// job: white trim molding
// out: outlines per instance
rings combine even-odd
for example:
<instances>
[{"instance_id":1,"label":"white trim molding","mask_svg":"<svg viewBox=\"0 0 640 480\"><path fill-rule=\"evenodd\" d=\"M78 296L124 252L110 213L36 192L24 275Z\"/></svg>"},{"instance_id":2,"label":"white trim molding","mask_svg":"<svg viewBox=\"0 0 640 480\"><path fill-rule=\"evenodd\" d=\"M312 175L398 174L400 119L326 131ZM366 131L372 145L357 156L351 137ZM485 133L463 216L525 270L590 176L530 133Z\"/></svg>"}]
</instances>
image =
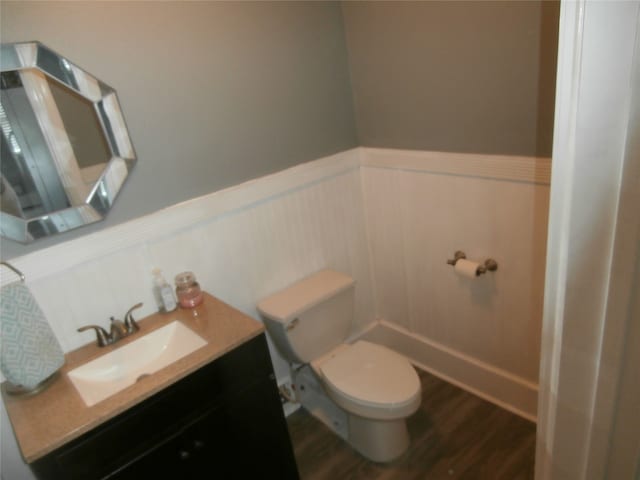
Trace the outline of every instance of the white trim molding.
<instances>
[{"instance_id":1,"label":"white trim molding","mask_svg":"<svg viewBox=\"0 0 640 480\"><path fill-rule=\"evenodd\" d=\"M472 357L381 319L362 333L360 338L385 345L407 357L415 366L497 405L528 420L535 422L538 390L536 384L521 377L478 360Z\"/></svg>"},{"instance_id":2,"label":"white trim molding","mask_svg":"<svg viewBox=\"0 0 640 480\"><path fill-rule=\"evenodd\" d=\"M361 165L365 167L384 168L439 174L485 178L550 185L551 162L551 158L502 155L421 151L373 148L362 148L362 160Z\"/></svg>"},{"instance_id":3,"label":"white trim molding","mask_svg":"<svg viewBox=\"0 0 640 480\"><path fill-rule=\"evenodd\" d=\"M638 171L637 127L639 86L638 82L640 2L593 2L581 0L574 2L562 2L561 7L551 194L539 388L539 407L535 473L538 480L565 479L638 478L637 449L624 456L614 447L639 448L640 436L637 428L632 432L616 431L616 421L631 424L635 419L619 417L625 410L621 408L619 392L627 386L637 394L637 378L623 383L625 345L637 345L638 330L631 338L633 300L638 290L633 278L638 259L638 179L623 177Z\"/></svg>"}]
</instances>

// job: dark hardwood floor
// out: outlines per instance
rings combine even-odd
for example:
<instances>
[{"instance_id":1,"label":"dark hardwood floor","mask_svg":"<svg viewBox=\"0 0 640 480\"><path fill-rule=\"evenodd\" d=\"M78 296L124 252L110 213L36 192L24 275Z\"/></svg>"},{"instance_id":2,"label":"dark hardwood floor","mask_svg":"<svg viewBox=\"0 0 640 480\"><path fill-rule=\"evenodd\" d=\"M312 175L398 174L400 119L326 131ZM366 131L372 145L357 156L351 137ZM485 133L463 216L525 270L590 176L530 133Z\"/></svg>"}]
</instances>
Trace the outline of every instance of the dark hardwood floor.
<instances>
[{"instance_id":1,"label":"dark hardwood floor","mask_svg":"<svg viewBox=\"0 0 640 480\"><path fill-rule=\"evenodd\" d=\"M300 474L303 480L327 479L333 480L354 479L419 479L528 480L534 477L535 424L519 417L425 372L419 372L422 384L423 398L421 408L407 421L412 444L408 451L398 459L388 464L378 464L365 459L325 426L302 409L289 416L288 423Z\"/></svg>"}]
</instances>

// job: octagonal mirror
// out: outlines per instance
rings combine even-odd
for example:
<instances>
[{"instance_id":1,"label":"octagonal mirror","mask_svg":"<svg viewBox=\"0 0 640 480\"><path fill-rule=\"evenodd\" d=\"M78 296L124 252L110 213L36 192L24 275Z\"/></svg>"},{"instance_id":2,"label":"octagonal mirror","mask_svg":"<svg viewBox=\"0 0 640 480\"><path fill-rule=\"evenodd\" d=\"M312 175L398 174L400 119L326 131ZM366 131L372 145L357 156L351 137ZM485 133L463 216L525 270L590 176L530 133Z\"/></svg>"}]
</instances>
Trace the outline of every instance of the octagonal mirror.
<instances>
[{"instance_id":1,"label":"octagonal mirror","mask_svg":"<svg viewBox=\"0 0 640 480\"><path fill-rule=\"evenodd\" d=\"M37 42L2 44L0 55L0 124L1 130L0 195L0 235L24 243L38 238L73 229L103 219L109 210L136 160L135 154L115 91L110 87L62 56Z\"/></svg>"}]
</instances>

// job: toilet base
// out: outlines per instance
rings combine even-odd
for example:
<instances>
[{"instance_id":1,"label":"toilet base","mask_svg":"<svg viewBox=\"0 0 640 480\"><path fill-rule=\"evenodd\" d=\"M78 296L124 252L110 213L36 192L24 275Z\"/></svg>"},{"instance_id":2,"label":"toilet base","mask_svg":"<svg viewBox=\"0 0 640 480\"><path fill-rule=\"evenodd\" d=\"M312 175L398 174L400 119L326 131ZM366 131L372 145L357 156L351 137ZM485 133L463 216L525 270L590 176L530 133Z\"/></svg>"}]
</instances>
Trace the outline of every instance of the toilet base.
<instances>
[{"instance_id":1,"label":"toilet base","mask_svg":"<svg viewBox=\"0 0 640 480\"><path fill-rule=\"evenodd\" d=\"M393 420L377 420L360 417L349 413L349 423L348 442L360 453L365 457L375 462L388 462L400 456L408 449L410 441L405 419Z\"/></svg>"},{"instance_id":2,"label":"toilet base","mask_svg":"<svg viewBox=\"0 0 640 480\"><path fill-rule=\"evenodd\" d=\"M292 369L291 376L298 392L298 397L302 406L310 413L346 441L355 449L366 458L372 461L382 463L391 461L402 455L409 448L410 440L406 424L406 417L398 419L382 420L361 417L345 410L331 394L326 391L316 372L310 366L306 365L297 369Z\"/></svg>"},{"instance_id":3,"label":"toilet base","mask_svg":"<svg viewBox=\"0 0 640 480\"><path fill-rule=\"evenodd\" d=\"M348 413L334 402L326 393L321 383L313 371L310 366L306 365L299 369L292 369L291 374L297 393L298 398L303 408L313 416L324 424L340 437L346 441L348 437Z\"/></svg>"}]
</instances>

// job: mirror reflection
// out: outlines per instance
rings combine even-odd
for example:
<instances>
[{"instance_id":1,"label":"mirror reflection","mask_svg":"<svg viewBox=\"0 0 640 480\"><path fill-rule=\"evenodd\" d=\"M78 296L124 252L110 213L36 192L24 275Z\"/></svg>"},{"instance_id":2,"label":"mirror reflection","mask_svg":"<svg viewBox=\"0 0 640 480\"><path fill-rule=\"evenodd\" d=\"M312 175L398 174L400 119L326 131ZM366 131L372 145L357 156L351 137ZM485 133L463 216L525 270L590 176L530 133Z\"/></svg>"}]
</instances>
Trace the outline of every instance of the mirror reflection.
<instances>
[{"instance_id":1,"label":"mirror reflection","mask_svg":"<svg viewBox=\"0 0 640 480\"><path fill-rule=\"evenodd\" d=\"M102 219L111 206L135 160L135 156L114 90L61 56L37 42L2 45L0 84L1 171L0 182L0 234L21 242L68 230Z\"/></svg>"}]
</instances>

